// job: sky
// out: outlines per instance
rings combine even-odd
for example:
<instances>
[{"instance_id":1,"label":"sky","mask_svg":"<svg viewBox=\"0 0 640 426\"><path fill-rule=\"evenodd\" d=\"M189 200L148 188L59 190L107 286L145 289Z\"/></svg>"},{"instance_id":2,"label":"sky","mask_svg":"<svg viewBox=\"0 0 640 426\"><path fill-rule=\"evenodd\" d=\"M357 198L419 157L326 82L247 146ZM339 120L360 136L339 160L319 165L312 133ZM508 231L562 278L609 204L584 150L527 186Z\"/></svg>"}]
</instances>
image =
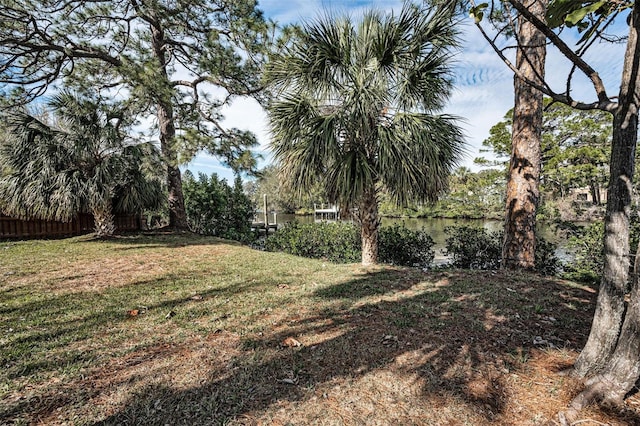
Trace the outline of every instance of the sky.
<instances>
[{"instance_id":1,"label":"sky","mask_svg":"<svg viewBox=\"0 0 640 426\"><path fill-rule=\"evenodd\" d=\"M455 87L449 102L443 112L462 118L461 125L466 135L467 153L460 164L476 171L480 168L473 163L474 158L488 155L481 152L483 142L489 135L490 128L501 120L509 109L513 107L513 74L499 58L484 39L471 18L463 18L459 24L461 33L461 48L455 57L454 73ZM403 1L396 0L259 0L259 7L267 17L280 24L297 23L314 19L326 11L350 14L355 17L364 10L372 7L381 10L399 10ZM261 145L254 150L265 158L260 163L261 168L270 163L268 121L266 113L255 100L248 98L238 98L223 110L226 126L253 131ZM617 94L624 52L624 44L595 44L584 57L597 70L606 86L610 96ZM569 63L555 49L551 48L547 52L546 75L553 88L560 92L565 87ZM231 181L233 177L231 170L223 166L212 156L202 153L181 169L208 174L214 173ZM577 99L590 102L596 99L589 81L579 76L575 81L573 93ZM577 41L577 35L565 32L564 39Z\"/></svg>"}]
</instances>

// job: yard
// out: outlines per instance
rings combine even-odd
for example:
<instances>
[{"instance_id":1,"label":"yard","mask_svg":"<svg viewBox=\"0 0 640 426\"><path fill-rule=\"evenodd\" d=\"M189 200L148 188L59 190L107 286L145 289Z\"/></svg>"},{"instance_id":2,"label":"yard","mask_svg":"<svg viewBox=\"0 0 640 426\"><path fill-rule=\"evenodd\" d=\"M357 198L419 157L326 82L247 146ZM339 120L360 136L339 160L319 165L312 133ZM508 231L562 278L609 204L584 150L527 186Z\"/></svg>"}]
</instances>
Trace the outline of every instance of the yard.
<instances>
[{"instance_id":1,"label":"yard","mask_svg":"<svg viewBox=\"0 0 640 426\"><path fill-rule=\"evenodd\" d=\"M592 288L565 281L504 272L446 271L429 272L386 266L364 268L358 265L341 265L254 250L222 240L185 234L119 236L105 241L82 237L50 241L0 242L0 424L200 424L282 424L355 425L366 424L483 425L554 424L554 416L580 391L580 383L558 373L571 365L588 334L596 293ZM626 412L585 411L582 424L640 424L640 400L631 397Z\"/></svg>"}]
</instances>

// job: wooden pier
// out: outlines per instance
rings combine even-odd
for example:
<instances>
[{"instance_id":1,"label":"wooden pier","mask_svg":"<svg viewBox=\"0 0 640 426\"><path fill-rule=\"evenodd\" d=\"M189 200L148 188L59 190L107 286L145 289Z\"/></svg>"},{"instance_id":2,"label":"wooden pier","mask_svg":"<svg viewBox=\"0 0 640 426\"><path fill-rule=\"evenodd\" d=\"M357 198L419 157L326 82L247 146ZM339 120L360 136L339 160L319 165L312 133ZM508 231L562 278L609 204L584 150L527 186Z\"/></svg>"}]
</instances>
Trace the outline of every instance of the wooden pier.
<instances>
[{"instance_id":1,"label":"wooden pier","mask_svg":"<svg viewBox=\"0 0 640 426\"><path fill-rule=\"evenodd\" d=\"M278 226L277 221L277 214L274 210L272 213L273 217L273 221L271 224L269 221L269 213L267 207L267 196L265 193L263 196L263 210L255 213L257 214L251 224L251 229L259 232L264 230L265 234L269 234L270 230L276 231Z\"/></svg>"},{"instance_id":2,"label":"wooden pier","mask_svg":"<svg viewBox=\"0 0 640 426\"><path fill-rule=\"evenodd\" d=\"M314 203L314 222L319 222L323 221L332 222L340 220L340 217L338 207L335 205L328 205L322 204L318 205Z\"/></svg>"}]
</instances>

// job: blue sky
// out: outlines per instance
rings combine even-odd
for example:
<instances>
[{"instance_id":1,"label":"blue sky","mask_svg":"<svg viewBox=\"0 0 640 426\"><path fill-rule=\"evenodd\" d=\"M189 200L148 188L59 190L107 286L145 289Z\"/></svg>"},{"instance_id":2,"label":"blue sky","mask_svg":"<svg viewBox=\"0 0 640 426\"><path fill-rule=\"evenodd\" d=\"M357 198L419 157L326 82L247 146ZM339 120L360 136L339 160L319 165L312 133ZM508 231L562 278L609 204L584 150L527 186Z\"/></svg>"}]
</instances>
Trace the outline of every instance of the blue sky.
<instances>
[{"instance_id":1,"label":"blue sky","mask_svg":"<svg viewBox=\"0 0 640 426\"><path fill-rule=\"evenodd\" d=\"M477 171L472 159L482 155L479 151L483 140L488 137L490 128L499 121L513 105L513 74L499 59L483 38L471 19L467 18L460 23L462 36L462 47L455 59L455 89L449 103L444 112L463 118L462 126L467 137L468 153L461 164ZM382 1L360 0L260 0L259 6L267 17L281 24L292 23L312 19L326 11L351 14L356 16L364 9L372 7L382 10L398 10L403 2L395 0ZM268 144L269 140L267 116L260 106L253 99L236 99L232 105L224 109L225 125L253 131L257 136L261 147L256 150L265 157L264 165L269 162ZM595 44L584 58L599 72L607 87L610 97L617 94L624 50L624 45ZM546 73L551 85L559 92L564 86L569 65L555 49L548 49ZM216 173L221 177L231 180L233 173L208 154L200 154L182 169L208 174ZM580 100L593 101L595 96L589 82L584 78L577 78L574 84L574 96Z\"/></svg>"}]
</instances>

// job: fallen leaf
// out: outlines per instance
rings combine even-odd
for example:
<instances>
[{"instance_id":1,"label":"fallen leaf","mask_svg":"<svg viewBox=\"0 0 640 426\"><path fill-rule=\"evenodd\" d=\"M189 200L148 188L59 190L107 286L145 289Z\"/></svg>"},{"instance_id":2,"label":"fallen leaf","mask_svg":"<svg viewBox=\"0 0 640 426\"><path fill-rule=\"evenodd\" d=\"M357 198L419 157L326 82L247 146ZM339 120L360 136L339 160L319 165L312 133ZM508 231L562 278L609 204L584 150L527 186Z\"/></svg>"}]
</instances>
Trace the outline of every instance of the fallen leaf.
<instances>
[{"instance_id":1,"label":"fallen leaf","mask_svg":"<svg viewBox=\"0 0 640 426\"><path fill-rule=\"evenodd\" d=\"M138 316L139 312L139 310L135 309L131 309L133 310L128 310L127 313L128 316L133 317Z\"/></svg>"},{"instance_id":2,"label":"fallen leaf","mask_svg":"<svg viewBox=\"0 0 640 426\"><path fill-rule=\"evenodd\" d=\"M281 342L281 345L285 347L301 347L302 345L302 343L295 339L291 337L288 337Z\"/></svg>"}]
</instances>

